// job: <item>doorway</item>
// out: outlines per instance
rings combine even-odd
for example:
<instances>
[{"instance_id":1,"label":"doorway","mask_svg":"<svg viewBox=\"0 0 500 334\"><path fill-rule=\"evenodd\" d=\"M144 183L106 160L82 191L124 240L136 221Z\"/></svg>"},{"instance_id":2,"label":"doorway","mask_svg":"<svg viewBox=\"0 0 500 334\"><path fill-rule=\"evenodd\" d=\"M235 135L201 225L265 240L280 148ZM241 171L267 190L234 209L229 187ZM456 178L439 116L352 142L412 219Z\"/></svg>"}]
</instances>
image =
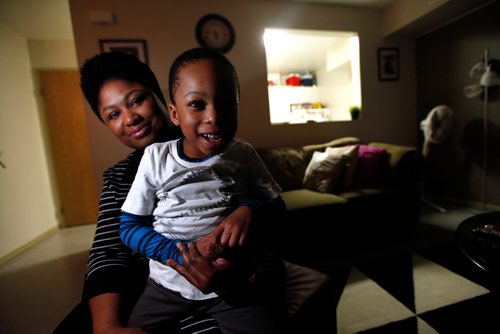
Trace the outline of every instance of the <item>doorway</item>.
<instances>
[{"instance_id":1,"label":"doorway","mask_svg":"<svg viewBox=\"0 0 500 334\"><path fill-rule=\"evenodd\" d=\"M46 123L48 140L52 159L52 176L56 191L56 201L59 224L65 227L96 223L98 208L98 201L90 151L83 98L79 86L79 72L75 70L42 70L38 72Z\"/></svg>"}]
</instances>

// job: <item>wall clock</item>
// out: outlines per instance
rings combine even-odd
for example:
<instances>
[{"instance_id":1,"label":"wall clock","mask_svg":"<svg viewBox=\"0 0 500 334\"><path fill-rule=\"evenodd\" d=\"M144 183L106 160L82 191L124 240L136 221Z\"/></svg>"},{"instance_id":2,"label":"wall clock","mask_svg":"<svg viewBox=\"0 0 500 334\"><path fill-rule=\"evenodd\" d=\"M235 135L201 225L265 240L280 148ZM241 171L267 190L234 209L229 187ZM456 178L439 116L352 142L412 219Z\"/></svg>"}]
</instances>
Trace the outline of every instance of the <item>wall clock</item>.
<instances>
[{"instance_id":1,"label":"wall clock","mask_svg":"<svg viewBox=\"0 0 500 334\"><path fill-rule=\"evenodd\" d=\"M202 17L198 22L196 26L196 37L200 46L214 49L224 53L229 51L233 47L235 40L235 32L230 22L223 16L216 14L209 14Z\"/></svg>"}]
</instances>

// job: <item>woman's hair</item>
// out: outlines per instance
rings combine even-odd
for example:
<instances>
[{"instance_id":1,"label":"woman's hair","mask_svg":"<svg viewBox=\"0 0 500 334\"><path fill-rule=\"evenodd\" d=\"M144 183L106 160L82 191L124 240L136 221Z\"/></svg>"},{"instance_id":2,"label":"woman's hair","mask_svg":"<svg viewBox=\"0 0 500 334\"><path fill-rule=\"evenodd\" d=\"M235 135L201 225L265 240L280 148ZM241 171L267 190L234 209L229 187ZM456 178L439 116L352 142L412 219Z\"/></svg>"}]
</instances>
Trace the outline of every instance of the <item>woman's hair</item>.
<instances>
[{"instance_id":1,"label":"woman's hair","mask_svg":"<svg viewBox=\"0 0 500 334\"><path fill-rule=\"evenodd\" d=\"M94 56L85 62L80 71L81 79L80 86L86 99L94 112L102 122L99 110L99 97L100 89L106 81L113 79L124 80L128 82L140 84L151 90L164 105L166 105L165 99L155 76L149 67L135 56L123 53L115 52L103 53Z\"/></svg>"},{"instance_id":2,"label":"woman's hair","mask_svg":"<svg viewBox=\"0 0 500 334\"><path fill-rule=\"evenodd\" d=\"M169 97L171 103L175 104L175 100L174 97L179 85L179 70L186 65L191 64L203 59L211 59L217 61L221 64L224 65L234 78L236 88L236 92L239 96L240 91L239 82L236 71L232 63L221 53L215 50L207 48L202 48L201 47L187 50L178 56L171 65L169 73Z\"/></svg>"}]
</instances>

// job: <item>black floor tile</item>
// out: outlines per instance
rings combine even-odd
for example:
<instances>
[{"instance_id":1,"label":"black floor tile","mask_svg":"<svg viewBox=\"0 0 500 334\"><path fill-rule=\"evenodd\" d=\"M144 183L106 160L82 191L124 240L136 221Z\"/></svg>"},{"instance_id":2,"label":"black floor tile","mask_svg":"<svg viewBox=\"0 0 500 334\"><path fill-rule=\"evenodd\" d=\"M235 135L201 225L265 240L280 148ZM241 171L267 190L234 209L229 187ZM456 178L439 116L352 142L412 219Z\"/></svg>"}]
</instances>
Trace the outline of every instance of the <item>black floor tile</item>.
<instances>
[{"instance_id":1,"label":"black floor tile","mask_svg":"<svg viewBox=\"0 0 500 334\"><path fill-rule=\"evenodd\" d=\"M418 334L417 317L412 317L407 319L395 322L390 323L379 327L359 332L365 334Z\"/></svg>"},{"instance_id":2,"label":"black floor tile","mask_svg":"<svg viewBox=\"0 0 500 334\"><path fill-rule=\"evenodd\" d=\"M500 305L498 299L491 294L487 294L438 309L421 314L419 317L425 321L439 333L478 333L482 334L493 333L500 333L500 326L499 315Z\"/></svg>"},{"instance_id":3,"label":"black floor tile","mask_svg":"<svg viewBox=\"0 0 500 334\"><path fill-rule=\"evenodd\" d=\"M356 264L357 269L361 271L365 275L374 281L414 313L415 311L415 302L413 278L413 267L412 252L404 252L402 253L367 262Z\"/></svg>"}]
</instances>

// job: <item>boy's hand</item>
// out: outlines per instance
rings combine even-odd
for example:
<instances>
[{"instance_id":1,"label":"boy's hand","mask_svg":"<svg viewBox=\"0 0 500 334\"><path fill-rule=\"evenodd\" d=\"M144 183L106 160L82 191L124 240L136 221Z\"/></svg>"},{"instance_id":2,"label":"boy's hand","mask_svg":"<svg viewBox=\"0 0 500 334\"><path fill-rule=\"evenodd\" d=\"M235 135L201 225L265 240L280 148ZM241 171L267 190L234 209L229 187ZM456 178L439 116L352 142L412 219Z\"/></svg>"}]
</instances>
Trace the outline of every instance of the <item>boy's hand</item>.
<instances>
[{"instance_id":1,"label":"boy's hand","mask_svg":"<svg viewBox=\"0 0 500 334\"><path fill-rule=\"evenodd\" d=\"M226 246L233 248L237 246L243 246L249 232L253 216L253 212L251 208L246 206L241 206L234 211L234 212L224 219L220 225L216 227L216 229L196 242L196 248L200 254L212 260L214 260L222 256L223 253Z\"/></svg>"},{"instance_id":2,"label":"boy's hand","mask_svg":"<svg viewBox=\"0 0 500 334\"><path fill-rule=\"evenodd\" d=\"M245 242L249 232L253 217L253 212L251 208L247 206L240 206L227 217L223 221L216 229L215 232L217 238L223 246L228 246L231 248L238 246L243 246Z\"/></svg>"}]
</instances>

